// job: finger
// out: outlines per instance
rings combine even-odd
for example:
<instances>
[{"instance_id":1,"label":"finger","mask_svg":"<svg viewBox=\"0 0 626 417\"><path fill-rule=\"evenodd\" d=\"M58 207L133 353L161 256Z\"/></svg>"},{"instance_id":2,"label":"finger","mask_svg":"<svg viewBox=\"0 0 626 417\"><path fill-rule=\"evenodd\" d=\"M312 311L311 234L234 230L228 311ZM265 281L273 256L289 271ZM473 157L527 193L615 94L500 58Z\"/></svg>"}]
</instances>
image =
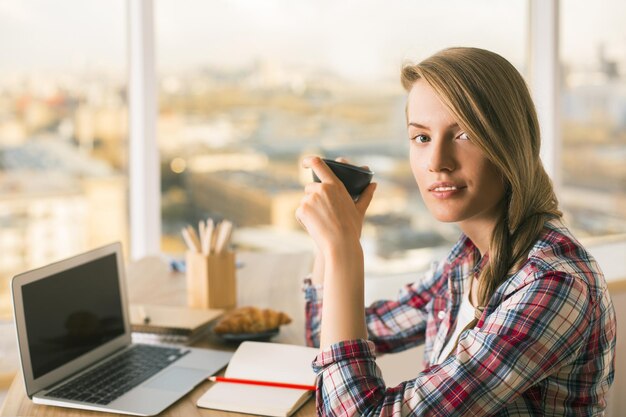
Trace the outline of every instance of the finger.
<instances>
[{"instance_id":1,"label":"finger","mask_svg":"<svg viewBox=\"0 0 626 417\"><path fill-rule=\"evenodd\" d=\"M316 155L308 155L303 158L301 162L302 167L307 168L311 168L312 165L315 160L321 160L321 157L320 157Z\"/></svg>"},{"instance_id":2,"label":"finger","mask_svg":"<svg viewBox=\"0 0 626 417\"><path fill-rule=\"evenodd\" d=\"M322 183L335 183L339 181L335 175L321 158L317 156L310 156L304 158L302 162L302 166L306 168L311 168L315 173Z\"/></svg>"},{"instance_id":3,"label":"finger","mask_svg":"<svg viewBox=\"0 0 626 417\"><path fill-rule=\"evenodd\" d=\"M298 207L295 211L294 215L296 220L297 220L300 225L304 227L300 218L301 214L301 207Z\"/></svg>"},{"instance_id":4,"label":"finger","mask_svg":"<svg viewBox=\"0 0 626 417\"><path fill-rule=\"evenodd\" d=\"M356 204L357 209L363 214L365 213L369 205L373 198L374 193L377 187L377 183L371 183L361 194Z\"/></svg>"},{"instance_id":5,"label":"finger","mask_svg":"<svg viewBox=\"0 0 626 417\"><path fill-rule=\"evenodd\" d=\"M316 182L312 182L305 185L304 190L305 194L311 194L319 191L320 189L320 184Z\"/></svg>"}]
</instances>

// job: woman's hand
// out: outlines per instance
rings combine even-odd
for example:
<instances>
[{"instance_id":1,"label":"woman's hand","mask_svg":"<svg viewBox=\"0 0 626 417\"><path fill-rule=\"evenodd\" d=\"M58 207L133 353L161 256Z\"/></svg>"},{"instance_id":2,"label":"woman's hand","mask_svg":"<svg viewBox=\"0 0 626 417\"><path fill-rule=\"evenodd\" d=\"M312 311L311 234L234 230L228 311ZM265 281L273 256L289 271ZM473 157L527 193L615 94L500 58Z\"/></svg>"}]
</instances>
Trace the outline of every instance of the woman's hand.
<instances>
[{"instance_id":1,"label":"woman's hand","mask_svg":"<svg viewBox=\"0 0 626 417\"><path fill-rule=\"evenodd\" d=\"M358 244L363 224L365 213L372 199L376 184L372 183L364 190L356 203L351 198L342 182L335 175L329 167L318 157L306 157L301 164L306 168L311 168L320 179L320 183L312 182L305 187L305 195L296 211L296 217L313 239L321 253L341 251L347 247Z\"/></svg>"}]
</instances>

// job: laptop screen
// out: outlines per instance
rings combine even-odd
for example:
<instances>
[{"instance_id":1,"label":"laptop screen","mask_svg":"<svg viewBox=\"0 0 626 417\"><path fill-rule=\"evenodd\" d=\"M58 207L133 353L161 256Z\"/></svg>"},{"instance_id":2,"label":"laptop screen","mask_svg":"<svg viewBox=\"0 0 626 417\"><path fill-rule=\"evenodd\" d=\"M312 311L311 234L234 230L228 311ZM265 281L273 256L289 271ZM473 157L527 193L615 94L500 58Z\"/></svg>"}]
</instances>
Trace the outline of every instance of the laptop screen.
<instances>
[{"instance_id":1,"label":"laptop screen","mask_svg":"<svg viewBox=\"0 0 626 417\"><path fill-rule=\"evenodd\" d=\"M25 316L26 331L34 378L37 378L125 333L116 255L111 254L28 284L22 286L22 294Z\"/></svg>"}]
</instances>

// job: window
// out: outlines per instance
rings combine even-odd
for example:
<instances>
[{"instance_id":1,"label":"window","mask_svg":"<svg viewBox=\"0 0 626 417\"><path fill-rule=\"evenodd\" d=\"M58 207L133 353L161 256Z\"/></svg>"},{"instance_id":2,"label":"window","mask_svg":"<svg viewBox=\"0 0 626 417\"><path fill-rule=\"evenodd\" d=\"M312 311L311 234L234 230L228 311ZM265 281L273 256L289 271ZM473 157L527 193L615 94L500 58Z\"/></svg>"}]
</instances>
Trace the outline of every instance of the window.
<instances>
[{"instance_id":1,"label":"window","mask_svg":"<svg viewBox=\"0 0 626 417\"><path fill-rule=\"evenodd\" d=\"M58 2L28 0L16 2L0 2L0 254L0 276L2 284L3 309L9 309L7 282L13 274L116 240L127 240L127 185L126 176L127 140L125 2L120 0L106 2L69 0Z\"/></svg>"},{"instance_id":2,"label":"window","mask_svg":"<svg viewBox=\"0 0 626 417\"><path fill-rule=\"evenodd\" d=\"M626 139L626 49L625 45L626 29L623 24L623 18L626 14L626 3L617 0L603 1L602 6L590 7L589 3L581 0L561 1L561 55L563 72L561 97L562 111L562 187L560 197L562 206L579 236L591 236L626 233Z\"/></svg>"},{"instance_id":3,"label":"window","mask_svg":"<svg viewBox=\"0 0 626 417\"><path fill-rule=\"evenodd\" d=\"M162 163L163 250L181 251L180 226L208 216L229 218L247 232L239 234L239 245L255 246L260 241L272 241L271 245L298 246L300 229L293 214L300 200L304 183L310 181L310 173L299 170L300 157L313 153L330 157L345 156L355 163L372 167L379 187L364 228L363 243L370 273L412 269L429 261L432 255L420 253L457 239L459 231L437 224L424 207L409 169L404 115L405 93L398 82L401 65L406 59L417 61L445 47L458 45L483 47L499 52L525 72L527 1L502 2L486 0L475 2L452 1L444 3L405 1L390 6L385 2L376 0L343 2L270 0L262 2L230 1L188 1L184 7L172 0L159 0L155 5L159 108L158 134ZM280 243L270 235L282 231ZM263 236L269 226L273 232Z\"/></svg>"}]
</instances>

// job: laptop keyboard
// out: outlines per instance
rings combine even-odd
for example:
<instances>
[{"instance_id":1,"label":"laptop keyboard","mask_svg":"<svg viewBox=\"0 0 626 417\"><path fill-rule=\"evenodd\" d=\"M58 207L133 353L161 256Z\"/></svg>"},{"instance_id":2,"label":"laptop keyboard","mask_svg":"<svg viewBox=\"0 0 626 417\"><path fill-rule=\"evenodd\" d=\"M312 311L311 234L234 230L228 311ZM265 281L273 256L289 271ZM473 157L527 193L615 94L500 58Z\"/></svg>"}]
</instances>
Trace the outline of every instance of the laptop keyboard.
<instances>
[{"instance_id":1,"label":"laptop keyboard","mask_svg":"<svg viewBox=\"0 0 626 417\"><path fill-rule=\"evenodd\" d=\"M81 376L47 393L48 397L58 398L102 405L106 405L140 384L190 351L178 348L144 345L133 345L130 349Z\"/></svg>"}]
</instances>

